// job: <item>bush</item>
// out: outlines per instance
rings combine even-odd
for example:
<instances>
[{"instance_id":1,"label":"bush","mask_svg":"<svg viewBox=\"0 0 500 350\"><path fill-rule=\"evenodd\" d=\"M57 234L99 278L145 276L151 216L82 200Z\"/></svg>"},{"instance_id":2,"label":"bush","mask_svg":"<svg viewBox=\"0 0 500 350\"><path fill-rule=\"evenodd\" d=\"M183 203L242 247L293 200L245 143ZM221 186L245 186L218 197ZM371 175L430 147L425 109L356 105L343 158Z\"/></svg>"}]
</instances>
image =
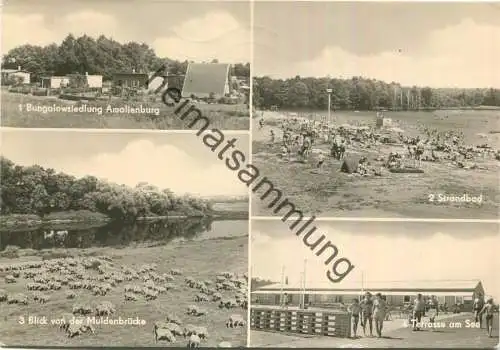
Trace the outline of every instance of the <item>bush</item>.
<instances>
[{"instance_id":1,"label":"bush","mask_svg":"<svg viewBox=\"0 0 500 350\"><path fill-rule=\"evenodd\" d=\"M8 245L5 249L4 251L0 252L0 257L12 259L18 258L20 257L19 253L20 249L20 247L16 246Z\"/></svg>"}]
</instances>

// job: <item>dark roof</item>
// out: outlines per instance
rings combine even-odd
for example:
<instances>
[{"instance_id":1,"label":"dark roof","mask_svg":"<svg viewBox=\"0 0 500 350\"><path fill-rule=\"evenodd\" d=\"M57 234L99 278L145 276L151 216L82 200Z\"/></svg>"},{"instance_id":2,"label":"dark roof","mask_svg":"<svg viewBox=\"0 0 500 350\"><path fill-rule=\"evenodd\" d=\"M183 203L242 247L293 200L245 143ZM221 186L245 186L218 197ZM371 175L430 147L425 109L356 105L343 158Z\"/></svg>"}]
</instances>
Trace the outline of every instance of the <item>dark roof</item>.
<instances>
[{"instance_id":1,"label":"dark roof","mask_svg":"<svg viewBox=\"0 0 500 350\"><path fill-rule=\"evenodd\" d=\"M148 73L142 73L124 72L116 72L118 73L113 73L113 76L134 76L149 77Z\"/></svg>"},{"instance_id":2,"label":"dark roof","mask_svg":"<svg viewBox=\"0 0 500 350\"><path fill-rule=\"evenodd\" d=\"M214 93L220 95L224 95L229 72L230 64L212 63L192 63L188 66L184 82L182 95L185 96Z\"/></svg>"}]
</instances>

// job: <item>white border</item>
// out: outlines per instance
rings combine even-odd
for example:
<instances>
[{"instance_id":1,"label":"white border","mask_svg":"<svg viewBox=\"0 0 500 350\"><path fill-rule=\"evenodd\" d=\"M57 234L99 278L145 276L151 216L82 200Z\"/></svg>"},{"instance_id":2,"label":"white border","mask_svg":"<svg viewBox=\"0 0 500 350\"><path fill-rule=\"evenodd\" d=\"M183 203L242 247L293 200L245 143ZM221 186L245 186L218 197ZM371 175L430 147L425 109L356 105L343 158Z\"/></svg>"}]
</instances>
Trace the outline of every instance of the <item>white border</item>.
<instances>
[{"instance_id":1,"label":"white border","mask_svg":"<svg viewBox=\"0 0 500 350\"><path fill-rule=\"evenodd\" d=\"M246 347L251 347L251 331L250 327L251 313L251 292L252 270L252 254L251 250L252 240L252 192L250 186L248 189L248 211L249 215L248 224L248 249L247 268L248 284L247 299L248 303L247 308L247 336ZM250 0L249 2L250 8L250 44L250 58L249 99L249 148L248 160L251 165L253 156L252 147L253 111L253 74L252 74L254 66L254 32L253 28L254 18L254 1Z\"/></svg>"}]
</instances>

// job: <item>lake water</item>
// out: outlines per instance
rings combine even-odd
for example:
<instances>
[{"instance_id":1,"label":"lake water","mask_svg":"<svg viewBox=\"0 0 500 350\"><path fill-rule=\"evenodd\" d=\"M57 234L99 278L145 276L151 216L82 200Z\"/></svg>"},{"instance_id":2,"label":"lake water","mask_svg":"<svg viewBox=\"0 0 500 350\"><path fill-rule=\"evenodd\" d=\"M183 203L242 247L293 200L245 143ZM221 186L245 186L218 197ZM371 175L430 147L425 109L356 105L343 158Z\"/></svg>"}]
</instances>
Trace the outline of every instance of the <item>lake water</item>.
<instances>
[{"instance_id":1,"label":"lake water","mask_svg":"<svg viewBox=\"0 0 500 350\"><path fill-rule=\"evenodd\" d=\"M112 246L116 247L129 245L133 243L150 242L166 243L177 240L201 240L217 238L244 236L248 235L248 220L218 220L214 221L202 219L174 219L151 222L139 222L132 225L124 225L116 222L96 227L81 225L75 225L65 226L61 224L54 226L48 225L38 229L0 232L0 251L4 250L9 245L17 246L23 249L29 248L34 250L53 248L83 248ZM50 234L51 230L67 231L67 234Z\"/></svg>"}]
</instances>

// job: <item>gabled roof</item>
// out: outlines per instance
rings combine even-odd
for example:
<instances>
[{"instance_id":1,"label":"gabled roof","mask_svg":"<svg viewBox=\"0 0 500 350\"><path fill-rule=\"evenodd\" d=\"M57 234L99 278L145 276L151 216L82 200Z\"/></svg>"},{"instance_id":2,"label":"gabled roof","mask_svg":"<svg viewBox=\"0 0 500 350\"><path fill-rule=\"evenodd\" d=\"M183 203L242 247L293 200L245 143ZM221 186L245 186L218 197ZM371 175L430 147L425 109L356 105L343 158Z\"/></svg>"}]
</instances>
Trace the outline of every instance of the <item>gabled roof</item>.
<instances>
[{"instance_id":1,"label":"gabled roof","mask_svg":"<svg viewBox=\"0 0 500 350\"><path fill-rule=\"evenodd\" d=\"M229 73L230 65L228 64L214 63L190 63L188 66L185 78L182 92L182 96L199 95L207 95L211 93L219 95L224 95Z\"/></svg>"},{"instance_id":2,"label":"gabled roof","mask_svg":"<svg viewBox=\"0 0 500 350\"><path fill-rule=\"evenodd\" d=\"M362 289L366 291L380 292L387 291L407 291L411 292L420 291L474 291L481 282L478 280L422 280L420 281L366 281L363 283L359 281L342 282L337 285L329 282L309 282L306 286L306 290L311 291L333 291L358 292ZM284 291L301 291L301 285L281 285L281 282L276 284L268 285L259 288L258 291L279 291L283 288Z\"/></svg>"}]
</instances>

